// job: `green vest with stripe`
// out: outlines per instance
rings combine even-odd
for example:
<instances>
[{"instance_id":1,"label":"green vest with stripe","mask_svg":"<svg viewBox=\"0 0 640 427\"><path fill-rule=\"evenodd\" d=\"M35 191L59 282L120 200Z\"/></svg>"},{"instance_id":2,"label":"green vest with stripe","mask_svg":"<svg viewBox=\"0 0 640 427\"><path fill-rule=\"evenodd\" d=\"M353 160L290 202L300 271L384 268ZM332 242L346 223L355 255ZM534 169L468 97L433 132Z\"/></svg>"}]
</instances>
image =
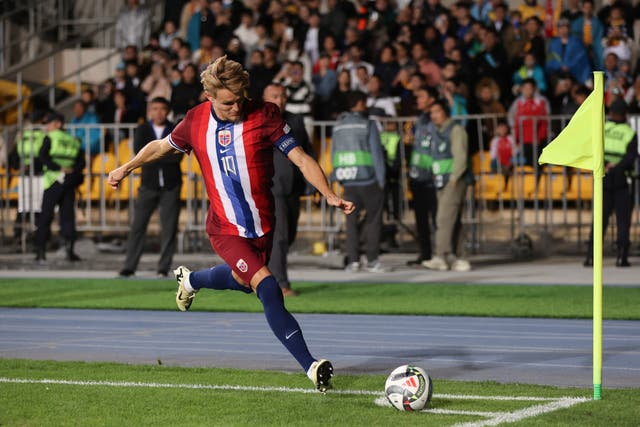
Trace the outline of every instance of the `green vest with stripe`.
<instances>
[{"instance_id":1,"label":"green vest with stripe","mask_svg":"<svg viewBox=\"0 0 640 427\"><path fill-rule=\"evenodd\" d=\"M431 183L433 179L432 168L433 161L431 148L432 144L432 135L428 132L428 128L430 121L428 114L422 114L416 121L414 138L412 152L409 161L409 177L414 181L424 183Z\"/></svg>"},{"instance_id":2,"label":"green vest with stripe","mask_svg":"<svg viewBox=\"0 0 640 427\"><path fill-rule=\"evenodd\" d=\"M618 123L607 121L604 128L604 157L605 163L617 163L621 161L627 150L628 145L634 137L635 133L629 125L625 123Z\"/></svg>"},{"instance_id":3,"label":"green vest with stripe","mask_svg":"<svg viewBox=\"0 0 640 427\"><path fill-rule=\"evenodd\" d=\"M31 160L38 157L45 135L41 129L24 130L22 137L18 142L17 147L17 152L22 161L25 166L29 166L31 164Z\"/></svg>"},{"instance_id":4,"label":"green vest with stripe","mask_svg":"<svg viewBox=\"0 0 640 427\"><path fill-rule=\"evenodd\" d=\"M68 133L59 129L55 129L47 134L51 142L49 154L53 161L62 168L71 168L75 163L81 147L80 141ZM61 170L47 170L45 166L44 171L44 190L48 189L56 181L64 177L64 172Z\"/></svg>"},{"instance_id":5,"label":"green vest with stripe","mask_svg":"<svg viewBox=\"0 0 640 427\"><path fill-rule=\"evenodd\" d=\"M386 158L387 166L392 166L395 162L397 155L397 150L400 139L400 135L396 132L384 131L380 133L380 140L386 154Z\"/></svg>"},{"instance_id":6,"label":"green vest with stripe","mask_svg":"<svg viewBox=\"0 0 640 427\"><path fill-rule=\"evenodd\" d=\"M332 154L333 174L336 180L342 184L351 182L366 181L375 179L375 172L368 141L369 120L360 114L351 112L341 114L333 131Z\"/></svg>"},{"instance_id":7,"label":"green vest with stripe","mask_svg":"<svg viewBox=\"0 0 640 427\"><path fill-rule=\"evenodd\" d=\"M431 123L427 126L427 130L431 136L432 171L436 188L441 189L448 183L449 177L453 170L453 156L451 148L451 133L456 123L452 121L442 131L438 131L436 125Z\"/></svg>"}]
</instances>

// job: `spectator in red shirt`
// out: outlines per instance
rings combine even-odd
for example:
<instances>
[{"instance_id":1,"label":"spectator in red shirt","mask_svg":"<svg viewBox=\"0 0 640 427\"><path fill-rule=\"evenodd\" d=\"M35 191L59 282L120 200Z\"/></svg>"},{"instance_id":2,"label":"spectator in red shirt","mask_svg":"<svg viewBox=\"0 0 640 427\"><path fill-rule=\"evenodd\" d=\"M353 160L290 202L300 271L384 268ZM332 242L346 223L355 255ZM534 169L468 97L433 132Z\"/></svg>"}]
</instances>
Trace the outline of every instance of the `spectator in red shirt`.
<instances>
[{"instance_id":1,"label":"spectator in red shirt","mask_svg":"<svg viewBox=\"0 0 640 427\"><path fill-rule=\"evenodd\" d=\"M521 94L512 104L508 113L510 125L517 143L523 148L525 163L537 169L535 165L545 143L548 135L548 124L546 116L551 113L549 102L546 97L537 92L537 84L531 77L523 81L521 88Z\"/></svg>"}]
</instances>

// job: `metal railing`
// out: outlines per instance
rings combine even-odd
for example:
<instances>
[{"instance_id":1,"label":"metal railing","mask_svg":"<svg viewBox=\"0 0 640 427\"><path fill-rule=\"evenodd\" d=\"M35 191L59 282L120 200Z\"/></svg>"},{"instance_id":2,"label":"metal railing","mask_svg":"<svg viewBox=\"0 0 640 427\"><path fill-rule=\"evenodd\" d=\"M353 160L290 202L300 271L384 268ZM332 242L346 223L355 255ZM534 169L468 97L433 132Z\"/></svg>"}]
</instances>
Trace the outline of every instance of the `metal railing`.
<instances>
[{"instance_id":1,"label":"metal railing","mask_svg":"<svg viewBox=\"0 0 640 427\"><path fill-rule=\"evenodd\" d=\"M480 131L476 140L479 150L471 158L475 181L469 188L463 220L468 252L479 253L486 252L487 244L498 241L512 246L513 253L526 255L531 251L530 245L536 236L546 238L552 236L575 245L577 250L588 237L591 224L591 172L556 166L547 166L539 172L536 167L522 166L514 153L513 171L492 170L488 156L489 142ZM72 133L83 128L88 135L91 128L99 131L99 153L85 153L87 165L84 184L78 189L77 206L77 225L81 232L102 234L126 233L133 215L134 203L140 178L138 173L132 174L117 191L106 185L107 173L133 156L133 141L136 125L69 125L65 128ZM182 163L183 177L181 225L181 239L201 236L205 229L208 201L202 176L196 160L186 156ZM299 228L300 233L321 234L326 240L329 250L337 248L344 226L344 217L311 195L303 199ZM12 170L0 167L0 238L7 239L14 220L17 206L17 184L21 176L29 178L34 172L29 169ZM406 241L412 239L413 217L410 211L411 195L408 189L405 145L401 144L400 212L395 220ZM314 122L315 146L318 161L327 173L331 168L330 150L332 122ZM401 139L409 131L415 118L380 118L381 123L396 122ZM497 121L501 116L470 115L456 120L466 120L468 129L481 125L483 120ZM543 119L556 127L567 123L568 117L550 116ZM640 215L636 211L632 223L633 236L637 239L640 233ZM632 117L629 122L637 129L640 124L640 117ZM2 156L6 159L10 151L5 142ZM633 194L635 206L639 203L637 190ZM28 220L32 229L35 224L33 215ZM340 191L339 185L335 184L336 191Z\"/></svg>"}]
</instances>

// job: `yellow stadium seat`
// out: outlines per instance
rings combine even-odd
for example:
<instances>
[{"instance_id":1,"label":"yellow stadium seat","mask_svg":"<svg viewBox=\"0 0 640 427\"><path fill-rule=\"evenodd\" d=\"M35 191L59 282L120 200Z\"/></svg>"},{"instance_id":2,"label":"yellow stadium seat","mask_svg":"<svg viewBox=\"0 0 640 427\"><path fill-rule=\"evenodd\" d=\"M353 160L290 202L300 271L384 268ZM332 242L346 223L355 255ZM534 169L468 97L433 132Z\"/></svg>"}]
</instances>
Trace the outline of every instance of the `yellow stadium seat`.
<instances>
[{"instance_id":1,"label":"yellow stadium seat","mask_svg":"<svg viewBox=\"0 0 640 427\"><path fill-rule=\"evenodd\" d=\"M539 180L538 192L537 195L539 200L547 200L551 197L551 200L562 200L566 190L569 186L567 181L561 171L558 175L558 173L547 174L549 173L543 173Z\"/></svg>"},{"instance_id":2,"label":"yellow stadium seat","mask_svg":"<svg viewBox=\"0 0 640 427\"><path fill-rule=\"evenodd\" d=\"M492 174L482 174L476 183L476 192L483 200L495 200L499 199L505 187L505 182L503 174L494 173Z\"/></svg>"},{"instance_id":3,"label":"yellow stadium seat","mask_svg":"<svg viewBox=\"0 0 640 427\"><path fill-rule=\"evenodd\" d=\"M568 200L575 200L590 201L593 197L593 177L590 171L581 171L580 174L576 173L572 175L569 189L567 193Z\"/></svg>"}]
</instances>

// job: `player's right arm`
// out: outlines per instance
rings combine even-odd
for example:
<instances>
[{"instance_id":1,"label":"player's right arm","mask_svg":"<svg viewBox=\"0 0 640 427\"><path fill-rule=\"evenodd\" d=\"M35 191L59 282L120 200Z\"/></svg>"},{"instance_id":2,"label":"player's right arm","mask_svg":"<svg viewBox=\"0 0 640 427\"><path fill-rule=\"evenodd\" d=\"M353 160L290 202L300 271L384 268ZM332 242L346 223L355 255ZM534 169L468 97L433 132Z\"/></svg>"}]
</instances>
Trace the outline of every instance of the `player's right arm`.
<instances>
[{"instance_id":1,"label":"player's right arm","mask_svg":"<svg viewBox=\"0 0 640 427\"><path fill-rule=\"evenodd\" d=\"M142 148L135 157L126 163L109 173L108 179L108 183L116 190L120 182L130 174L133 170L146 164L151 163L171 154L181 153L169 143L169 138L168 136L162 139L151 141Z\"/></svg>"}]
</instances>

